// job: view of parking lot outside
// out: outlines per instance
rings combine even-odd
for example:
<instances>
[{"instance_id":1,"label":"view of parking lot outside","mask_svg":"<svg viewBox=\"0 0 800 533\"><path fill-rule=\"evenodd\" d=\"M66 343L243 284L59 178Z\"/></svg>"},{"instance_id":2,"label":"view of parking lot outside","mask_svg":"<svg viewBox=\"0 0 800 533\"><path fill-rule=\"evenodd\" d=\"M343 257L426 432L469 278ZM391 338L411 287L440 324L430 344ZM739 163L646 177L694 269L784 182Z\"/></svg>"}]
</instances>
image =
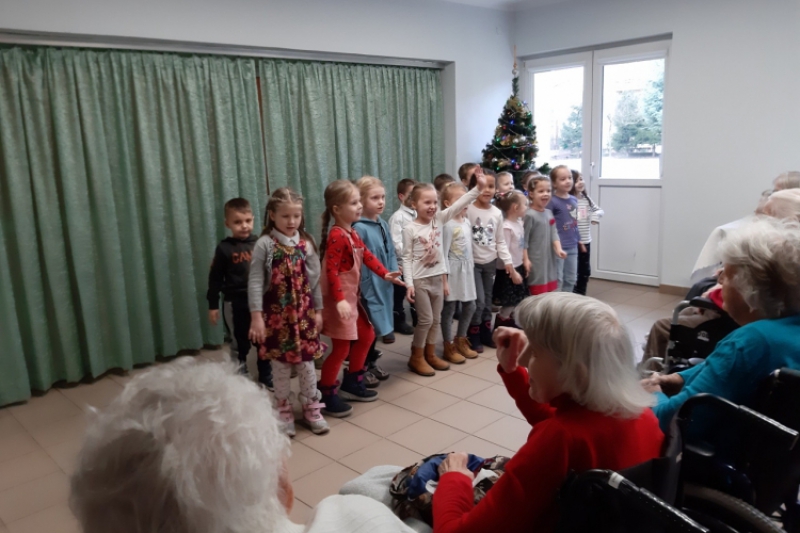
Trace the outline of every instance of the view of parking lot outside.
<instances>
[{"instance_id":1,"label":"view of parking lot outside","mask_svg":"<svg viewBox=\"0 0 800 533\"><path fill-rule=\"evenodd\" d=\"M664 59L658 59L608 65L604 66L603 104L601 142L603 152L600 168L601 177L616 179L656 179L660 177L661 137L661 124L663 97ZM548 163L552 166L563 164L577 170L581 169L582 137L583 66L534 73L534 119L536 124L539 149L537 164Z\"/></svg>"}]
</instances>

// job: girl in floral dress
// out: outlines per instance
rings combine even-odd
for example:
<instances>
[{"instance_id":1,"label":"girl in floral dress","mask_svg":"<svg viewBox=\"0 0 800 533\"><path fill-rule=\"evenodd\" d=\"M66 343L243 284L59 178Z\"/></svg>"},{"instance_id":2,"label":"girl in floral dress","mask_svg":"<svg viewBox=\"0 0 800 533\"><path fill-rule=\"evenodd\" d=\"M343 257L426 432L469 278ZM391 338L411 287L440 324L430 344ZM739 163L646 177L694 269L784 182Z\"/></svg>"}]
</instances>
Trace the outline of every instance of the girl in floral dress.
<instances>
[{"instance_id":1,"label":"girl in floral dress","mask_svg":"<svg viewBox=\"0 0 800 533\"><path fill-rule=\"evenodd\" d=\"M253 250L248 288L250 302L261 300L263 311L252 311L250 339L259 344L258 358L272 361L273 376L278 413L287 435L295 436L294 418L290 396L290 382L292 366L296 366L300 384L300 402L303 408L303 422L315 435L329 432L329 427L320 412L324 406L319 393L313 360L321 356L324 348L320 340L322 298L319 283L321 269L319 257L312 237L304 229L303 198L290 188L280 188L273 193L267 205L267 224Z\"/></svg>"}]
</instances>

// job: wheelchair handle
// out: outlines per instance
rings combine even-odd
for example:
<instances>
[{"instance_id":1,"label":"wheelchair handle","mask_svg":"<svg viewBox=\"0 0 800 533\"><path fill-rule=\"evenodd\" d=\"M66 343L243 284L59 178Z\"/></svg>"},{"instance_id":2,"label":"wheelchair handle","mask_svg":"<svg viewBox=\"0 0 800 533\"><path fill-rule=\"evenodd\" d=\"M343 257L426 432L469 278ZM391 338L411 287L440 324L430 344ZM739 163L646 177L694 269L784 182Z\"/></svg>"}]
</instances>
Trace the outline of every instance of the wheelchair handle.
<instances>
[{"instance_id":1,"label":"wheelchair handle","mask_svg":"<svg viewBox=\"0 0 800 533\"><path fill-rule=\"evenodd\" d=\"M792 450L797 443L800 434L795 430L784 425L748 407L735 404L725 399L712 394L702 393L689 398L681 407L676 415L681 422L688 422L691 418L692 411L699 405L706 405L723 410L737 418L749 423L774 436L780 445L785 446L787 450Z\"/></svg>"}]
</instances>

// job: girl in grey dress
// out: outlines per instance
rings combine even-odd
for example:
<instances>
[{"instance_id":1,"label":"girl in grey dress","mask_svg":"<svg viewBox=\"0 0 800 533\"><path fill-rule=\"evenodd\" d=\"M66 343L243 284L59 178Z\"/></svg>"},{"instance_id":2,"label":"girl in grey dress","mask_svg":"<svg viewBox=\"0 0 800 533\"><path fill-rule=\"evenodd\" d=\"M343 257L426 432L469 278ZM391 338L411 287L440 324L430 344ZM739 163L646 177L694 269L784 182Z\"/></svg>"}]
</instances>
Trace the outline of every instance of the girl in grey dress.
<instances>
[{"instance_id":1,"label":"girl in grey dress","mask_svg":"<svg viewBox=\"0 0 800 533\"><path fill-rule=\"evenodd\" d=\"M531 207L526 213L524 223L524 237L525 245L523 263L528 273L527 281L530 294L535 295L558 290L558 278L557 257L566 258L566 253L562 250L553 214L545 207L551 199L551 184L549 178L543 177L533 177L528 184L529 198Z\"/></svg>"}]
</instances>

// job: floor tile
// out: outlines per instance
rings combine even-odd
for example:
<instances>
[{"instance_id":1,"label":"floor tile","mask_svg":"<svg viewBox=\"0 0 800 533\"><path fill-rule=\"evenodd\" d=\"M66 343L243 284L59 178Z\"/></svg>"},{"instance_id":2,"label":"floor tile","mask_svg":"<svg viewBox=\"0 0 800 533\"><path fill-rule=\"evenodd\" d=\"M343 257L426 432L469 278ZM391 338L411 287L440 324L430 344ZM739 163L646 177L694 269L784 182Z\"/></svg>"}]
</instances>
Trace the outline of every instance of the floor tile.
<instances>
[{"instance_id":1,"label":"floor tile","mask_svg":"<svg viewBox=\"0 0 800 533\"><path fill-rule=\"evenodd\" d=\"M69 491L68 477L63 472L55 472L46 476L0 492L0 519L6 524L11 524L16 521L56 505L67 502Z\"/></svg>"},{"instance_id":2,"label":"floor tile","mask_svg":"<svg viewBox=\"0 0 800 533\"><path fill-rule=\"evenodd\" d=\"M0 522L0 533L9 533L7 528Z\"/></svg>"},{"instance_id":3,"label":"floor tile","mask_svg":"<svg viewBox=\"0 0 800 533\"><path fill-rule=\"evenodd\" d=\"M31 453L0 463L0 492L61 470L57 463L46 453L42 450L38 450Z\"/></svg>"},{"instance_id":4,"label":"floor tile","mask_svg":"<svg viewBox=\"0 0 800 533\"><path fill-rule=\"evenodd\" d=\"M65 441L52 446L44 447L47 453L59 466L68 476L73 473L78 453L81 449L83 444L83 438Z\"/></svg>"},{"instance_id":5,"label":"floor tile","mask_svg":"<svg viewBox=\"0 0 800 533\"><path fill-rule=\"evenodd\" d=\"M498 445L471 435L463 439L441 449L438 453L464 452L476 455L485 458L497 456L513 457L515 452Z\"/></svg>"},{"instance_id":6,"label":"floor tile","mask_svg":"<svg viewBox=\"0 0 800 533\"><path fill-rule=\"evenodd\" d=\"M80 528L79 524L66 503L62 503L26 517L8 525L9 533L80 533Z\"/></svg>"},{"instance_id":7,"label":"floor tile","mask_svg":"<svg viewBox=\"0 0 800 533\"><path fill-rule=\"evenodd\" d=\"M424 455L430 455L466 437L466 433L429 419L424 419L388 437L388 439L400 445Z\"/></svg>"},{"instance_id":8,"label":"floor tile","mask_svg":"<svg viewBox=\"0 0 800 533\"><path fill-rule=\"evenodd\" d=\"M494 385L489 388L482 391L470 397L467 401L513 416L521 417L521 414L513 399L503 385Z\"/></svg>"},{"instance_id":9,"label":"floor tile","mask_svg":"<svg viewBox=\"0 0 800 533\"><path fill-rule=\"evenodd\" d=\"M656 309L669 304L676 300L676 296L671 294L666 294L655 292L650 292L635 297L627 302L628 304Z\"/></svg>"},{"instance_id":10,"label":"floor tile","mask_svg":"<svg viewBox=\"0 0 800 533\"><path fill-rule=\"evenodd\" d=\"M398 398L421 388L420 385L394 375L393 375L380 385L379 390L380 399L386 402L391 402Z\"/></svg>"},{"instance_id":11,"label":"floor tile","mask_svg":"<svg viewBox=\"0 0 800 533\"><path fill-rule=\"evenodd\" d=\"M464 399L491 386L491 382L461 373L455 373L445 378L430 385L430 388Z\"/></svg>"},{"instance_id":12,"label":"floor tile","mask_svg":"<svg viewBox=\"0 0 800 533\"><path fill-rule=\"evenodd\" d=\"M616 304L613 306L615 311L623 323L627 323L638 318L651 311L652 309L644 307L630 305L626 303L624 304Z\"/></svg>"},{"instance_id":13,"label":"floor tile","mask_svg":"<svg viewBox=\"0 0 800 533\"><path fill-rule=\"evenodd\" d=\"M372 411L386 404L387 403L381 399L380 386L377 390L379 395L377 400L370 402L348 402L353 408L352 414L345 420L349 421L353 419L353 418Z\"/></svg>"},{"instance_id":14,"label":"floor tile","mask_svg":"<svg viewBox=\"0 0 800 533\"><path fill-rule=\"evenodd\" d=\"M393 404L423 416L429 416L457 402L459 398L425 387L424 387L396 399L391 402Z\"/></svg>"},{"instance_id":15,"label":"floor tile","mask_svg":"<svg viewBox=\"0 0 800 533\"><path fill-rule=\"evenodd\" d=\"M45 425L37 427L29 431L32 437L43 447L55 445L69 440L80 439L84 436L87 425L87 419L85 414L81 414L76 416L67 418Z\"/></svg>"},{"instance_id":16,"label":"floor tile","mask_svg":"<svg viewBox=\"0 0 800 533\"><path fill-rule=\"evenodd\" d=\"M407 369L396 374L403 379L407 380L422 386L428 387L435 382L443 379L451 375L451 371L447 370L443 371L437 371L434 376L421 376Z\"/></svg>"},{"instance_id":17,"label":"floor tile","mask_svg":"<svg viewBox=\"0 0 800 533\"><path fill-rule=\"evenodd\" d=\"M39 426L82 414L81 409L63 395L58 390L52 389L42 396L33 397L24 404L16 406L10 407L9 410L16 420L29 431Z\"/></svg>"},{"instance_id":18,"label":"floor tile","mask_svg":"<svg viewBox=\"0 0 800 533\"><path fill-rule=\"evenodd\" d=\"M292 481L305 476L333 462L333 460L305 445L299 442L293 442L291 449L291 456L288 463L289 475Z\"/></svg>"},{"instance_id":19,"label":"floor tile","mask_svg":"<svg viewBox=\"0 0 800 533\"><path fill-rule=\"evenodd\" d=\"M434 414L429 418L470 434L475 432L504 417L502 413L476 404L465 401L461 401Z\"/></svg>"},{"instance_id":20,"label":"floor tile","mask_svg":"<svg viewBox=\"0 0 800 533\"><path fill-rule=\"evenodd\" d=\"M366 430L383 437L390 435L422 419L420 415L410 411L391 404L385 404L364 414L349 419L349 422Z\"/></svg>"},{"instance_id":21,"label":"floor tile","mask_svg":"<svg viewBox=\"0 0 800 533\"><path fill-rule=\"evenodd\" d=\"M625 303L642 293L635 291L629 291L625 289L612 289L598 296L597 299L610 304L616 304Z\"/></svg>"},{"instance_id":22,"label":"floor tile","mask_svg":"<svg viewBox=\"0 0 800 533\"><path fill-rule=\"evenodd\" d=\"M58 390L71 401L84 410L88 410L89 407L104 407L110 404L121 392L123 387L119 383L107 377L90 384L82 384L73 388L62 388Z\"/></svg>"},{"instance_id":23,"label":"floor tile","mask_svg":"<svg viewBox=\"0 0 800 533\"><path fill-rule=\"evenodd\" d=\"M313 433L307 428L303 424L300 420L301 415L295 412L296 418L295 426L296 428L296 435L293 439L293 441L304 441L309 438L311 439L324 437L324 435L317 435ZM343 423L345 419L323 415L331 429Z\"/></svg>"},{"instance_id":24,"label":"floor tile","mask_svg":"<svg viewBox=\"0 0 800 533\"><path fill-rule=\"evenodd\" d=\"M0 435L0 462L4 462L15 459L41 449L34 439L25 431L20 433L13 433L10 435Z\"/></svg>"},{"instance_id":25,"label":"floor tile","mask_svg":"<svg viewBox=\"0 0 800 533\"><path fill-rule=\"evenodd\" d=\"M482 379L496 383L501 383L502 379L497 371L497 362L495 361L479 359L476 363L471 364L461 371L464 374L470 375Z\"/></svg>"},{"instance_id":26,"label":"floor tile","mask_svg":"<svg viewBox=\"0 0 800 533\"><path fill-rule=\"evenodd\" d=\"M373 467L381 465L393 465L403 467L409 466L423 457L420 453L412 451L389 440L383 439L341 459L340 463L362 474Z\"/></svg>"},{"instance_id":27,"label":"floor tile","mask_svg":"<svg viewBox=\"0 0 800 533\"><path fill-rule=\"evenodd\" d=\"M358 476L357 472L338 463L332 463L294 482L293 483L295 498L313 508L324 498L331 495L337 494L342 485Z\"/></svg>"},{"instance_id":28,"label":"floor tile","mask_svg":"<svg viewBox=\"0 0 800 533\"><path fill-rule=\"evenodd\" d=\"M4 437L8 437L25 431L24 427L12 416L8 408L0 409L0 438Z\"/></svg>"},{"instance_id":29,"label":"floor tile","mask_svg":"<svg viewBox=\"0 0 800 533\"><path fill-rule=\"evenodd\" d=\"M313 515L313 509L299 500L295 498L291 512L289 516L291 521L297 524L304 524L308 522Z\"/></svg>"},{"instance_id":30,"label":"floor tile","mask_svg":"<svg viewBox=\"0 0 800 533\"><path fill-rule=\"evenodd\" d=\"M304 439L302 443L334 460L338 460L379 440L380 437L361 428L347 422L344 422L331 429L330 433L312 438Z\"/></svg>"},{"instance_id":31,"label":"floor tile","mask_svg":"<svg viewBox=\"0 0 800 533\"><path fill-rule=\"evenodd\" d=\"M532 427L528 422L510 416L506 416L474 433L475 436L511 450L518 450L527 440Z\"/></svg>"}]
</instances>

